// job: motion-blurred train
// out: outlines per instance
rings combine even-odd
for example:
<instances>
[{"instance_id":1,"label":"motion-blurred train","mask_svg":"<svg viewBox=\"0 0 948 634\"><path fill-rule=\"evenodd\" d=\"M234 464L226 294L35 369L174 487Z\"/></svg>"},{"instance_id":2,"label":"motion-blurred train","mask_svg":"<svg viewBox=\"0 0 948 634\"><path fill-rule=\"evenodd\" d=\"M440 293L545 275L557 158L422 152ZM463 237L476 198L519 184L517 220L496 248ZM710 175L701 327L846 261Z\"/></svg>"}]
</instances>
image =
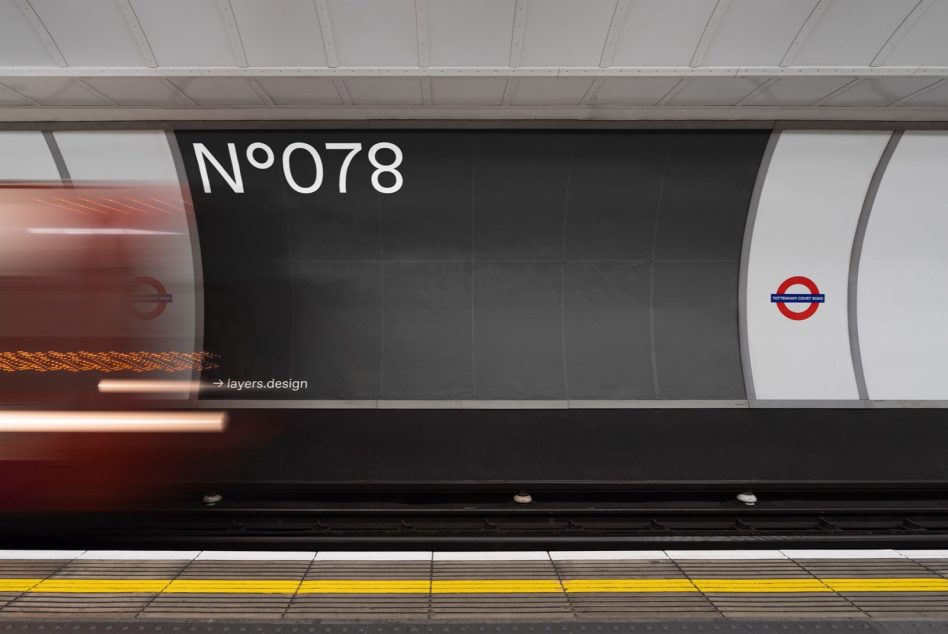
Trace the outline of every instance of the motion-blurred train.
<instances>
[{"instance_id":1,"label":"motion-blurred train","mask_svg":"<svg viewBox=\"0 0 948 634\"><path fill-rule=\"evenodd\" d=\"M528 129L257 129L230 130L0 130L0 426L1 502L6 511L139 509L143 503L217 511L246 504L377 509L424 499L427 510L455 502L468 509L503 504L510 498L607 504L647 499L658 505L688 490L726 500L743 491L897 490L910 497L948 485L948 135L933 129Z\"/></svg>"}]
</instances>

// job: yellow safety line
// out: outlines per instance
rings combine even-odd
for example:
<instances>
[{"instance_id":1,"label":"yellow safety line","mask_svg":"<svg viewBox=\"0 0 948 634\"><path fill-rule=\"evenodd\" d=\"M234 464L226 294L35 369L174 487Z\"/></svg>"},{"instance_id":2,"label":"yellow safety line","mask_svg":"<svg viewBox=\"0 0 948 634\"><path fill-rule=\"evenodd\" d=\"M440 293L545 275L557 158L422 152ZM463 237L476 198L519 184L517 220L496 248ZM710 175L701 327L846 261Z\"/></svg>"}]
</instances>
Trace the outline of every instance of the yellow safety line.
<instances>
[{"instance_id":1,"label":"yellow safety line","mask_svg":"<svg viewBox=\"0 0 948 634\"><path fill-rule=\"evenodd\" d=\"M295 594L302 583L298 580L265 580L195 579L174 579L162 592L169 593L203 593L207 594L230 593L259 594Z\"/></svg>"},{"instance_id":2,"label":"yellow safety line","mask_svg":"<svg viewBox=\"0 0 948 634\"><path fill-rule=\"evenodd\" d=\"M677 578L667 579L569 579L561 582L551 579L481 579L447 580L410 579L404 580L377 579L299 580L246 579L36 579L0 579L0 592L43 593L197 593L288 594L478 594L511 593L536 594L565 593L779 593L854 592L948 592L948 579L934 578L807 578L695 579Z\"/></svg>"},{"instance_id":3,"label":"yellow safety line","mask_svg":"<svg viewBox=\"0 0 948 634\"><path fill-rule=\"evenodd\" d=\"M571 593L632 592L671 593L680 592L698 592L697 588L690 579L649 579L570 579L563 582L566 592Z\"/></svg>"},{"instance_id":4,"label":"yellow safety line","mask_svg":"<svg viewBox=\"0 0 948 634\"><path fill-rule=\"evenodd\" d=\"M542 579L511 580L503 579L484 579L482 580L433 580L431 586L432 594L475 593L563 593L564 589L558 580Z\"/></svg>"},{"instance_id":5,"label":"yellow safety line","mask_svg":"<svg viewBox=\"0 0 948 634\"><path fill-rule=\"evenodd\" d=\"M169 580L131 579L93 579L56 578L43 580L26 591L33 593L39 592L50 593L159 593L169 585Z\"/></svg>"},{"instance_id":6,"label":"yellow safety line","mask_svg":"<svg viewBox=\"0 0 948 634\"><path fill-rule=\"evenodd\" d=\"M828 578L821 580L831 589L838 592L943 592L948 591L948 579L934 578L848 578L836 579Z\"/></svg>"},{"instance_id":7,"label":"yellow safety line","mask_svg":"<svg viewBox=\"0 0 948 634\"><path fill-rule=\"evenodd\" d=\"M29 590L43 580L41 579L0 579L0 592L24 592Z\"/></svg>"},{"instance_id":8,"label":"yellow safety line","mask_svg":"<svg viewBox=\"0 0 948 634\"><path fill-rule=\"evenodd\" d=\"M706 593L794 593L833 592L822 580L815 578L787 578L785 579L697 579L693 581L699 590Z\"/></svg>"}]
</instances>

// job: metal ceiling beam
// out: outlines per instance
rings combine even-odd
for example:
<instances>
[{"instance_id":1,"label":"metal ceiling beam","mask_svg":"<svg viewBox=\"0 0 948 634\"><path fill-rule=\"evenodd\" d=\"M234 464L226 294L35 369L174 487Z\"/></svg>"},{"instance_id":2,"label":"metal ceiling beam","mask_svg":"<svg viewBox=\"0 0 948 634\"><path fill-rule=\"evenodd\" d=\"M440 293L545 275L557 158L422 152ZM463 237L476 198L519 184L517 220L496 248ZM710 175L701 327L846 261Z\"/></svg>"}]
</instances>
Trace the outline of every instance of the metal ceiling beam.
<instances>
[{"instance_id":1,"label":"metal ceiling beam","mask_svg":"<svg viewBox=\"0 0 948 634\"><path fill-rule=\"evenodd\" d=\"M705 56L716 31L729 5L731 0L718 0L707 22L694 52L690 65L694 67L703 65Z\"/></svg>"},{"instance_id":2,"label":"metal ceiling beam","mask_svg":"<svg viewBox=\"0 0 948 634\"><path fill-rule=\"evenodd\" d=\"M344 106L352 106L353 104L351 97L346 86L342 79L338 78L334 78L332 81L341 101Z\"/></svg>"},{"instance_id":3,"label":"metal ceiling beam","mask_svg":"<svg viewBox=\"0 0 948 634\"><path fill-rule=\"evenodd\" d=\"M198 104L179 87L170 80L165 78L159 79L159 81L172 93L187 104L196 107Z\"/></svg>"},{"instance_id":4,"label":"metal ceiling beam","mask_svg":"<svg viewBox=\"0 0 948 634\"><path fill-rule=\"evenodd\" d=\"M41 106L42 104L38 101L0 82L0 93L6 92L31 104L35 106Z\"/></svg>"},{"instance_id":5,"label":"metal ceiling beam","mask_svg":"<svg viewBox=\"0 0 948 634\"><path fill-rule=\"evenodd\" d=\"M326 0L313 0L317 15L317 19L322 37L327 64L328 68L334 68L339 66L339 62L337 57L334 37L328 8Z\"/></svg>"},{"instance_id":6,"label":"metal ceiling beam","mask_svg":"<svg viewBox=\"0 0 948 634\"><path fill-rule=\"evenodd\" d=\"M506 81L505 87L501 103L502 106L508 106L512 105L514 95L516 90L517 78L511 78Z\"/></svg>"},{"instance_id":7,"label":"metal ceiling beam","mask_svg":"<svg viewBox=\"0 0 948 634\"><path fill-rule=\"evenodd\" d=\"M61 67L67 67L68 63L43 22L29 0L16 0L17 4L26 18L29 22L36 33L40 38L48 52L53 59L54 63Z\"/></svg>"},{"instance_id":8,"label":"metal ceiling beam","mask_svg":"<svg viewBox=\"0 0 948 634\"><path fill-rule=\"evenodd\" d=\"M139 19L132 6L130 0L116 0L122 12L124 18L132 34L135 39L146 66L153 68L158 66L156 58Z\"/></svg>"},{"instance_id":9,"label":"metal ceiling beam","mask_svg":"<svg viewBox=\"0 0 948 634\"><path fill-rule=\"evenodd\" d=\"M228 38L237 66L244 68L248 66L245 48L242 39L231 2L230 0L218 0L218 4L228 37Z\"/></svg>"},{"instance_id":10,"label":"metal ceiling beam","mask_svg":"<svg viewBox=\"0 0 948 634\"><path fill-rule=\"evenodd\" d=\"M948 79L942 79L902 97L889 105L893 107L902 106L923 95L945 85Z\"/></svg>"},{"instance_id":11,"label":"metal ceiling beam","mask_svg":"<svg viewBox=\"0 0 948 634\"><path fill-rule=\"evenodd\" d=\"M273 99L259 83L256 79L248 78L247 83L253 91L261 100L266 105L272 106L276 104Z\"/></svg>"},{"instance_id":12,"label":"metal ceiling beam","mask_svg":"<svg viewBox=\"0 0 948 634\"><path fill-rule=\"evenodd\" d=\"M892 122L931 122L943 128L948 126L948 112L943 108L800 107L748 106L704 106L699 111L693 106L647 106L643 107L611 106L582 107L480 106L283 106L270 107L258 106L144 108L140 107L116 108L66 106L60 107L35 107L3 108L3 119L0 128L19 122L64 122L67 127L69 123L93 121L103 122L240 121L327 121L336 120L359 121L383 120L390 121L477 120L495 121L500 120L518 121L527 126L538 125L540 121L572 120L579 126L584 121L634 122L639 121L681 121L692 124L696 121L761 122L790 121L882 122L891 128Z\"/></svg>"},{"instance_id":13,"label":"metal ceiling beam","mask_svg":"<svg viewBox=\"0 0 948 634\"><path fill-rule=\"evenodd\" d=\"M507 67L317 67L163 67L155 68L131 67L0 67L0 77L80 77L279 77L289 78L324 77L383 77L428 78L451 77L495 78L554 77L624 78L647 77L657 78L718 77L846 77L927 76L948 77L948 66L910 66L792 67L770 66L751 67L745 66L699 67Z\"/></svg>"},{"instance_id":14,"label":"metal ceiling beam","mask_svg":"<svg viewBox=\"0 0 948 634\"><path fill-rule=\"evenodd\" d=\"M781 60L780 66L784 67L791 66L798 55L803 46L830 5L833 0L818 0L818 1L798 31Z\"/></svg>"},{"instance_id":15,"label":"metal ceiling beam","mask_svg":"<svg viewBox=\"0 0 948 634\"><path fill-rule=\"evenodd\" d=\"M422 100L423 105L428 106L432 105L432 91L431 82L430 78L422 78L420 81L421 86Z\"/></svg>"},{"instance_id":16,"label":"metal ceiling beam","mask_svg":"<svg viewBox=\"0 0 948 634\"><path fill-rule=\"evenodd\" d=\"M626 13L630 4L631 0L617 0L602 51L599 66L605 68L611 66L614 58L615 52L625 20Z\"/></svg>"},{"instance_id":17,"label":"metal ceiling beam","mask_svg":"<svg viewBox=\"0 0 948 634\"><path fill-rule=\"evenodd\" d=\"M903 38L917 22L928 8L933 4L934 0L919 0L913 8L906 16L889 37L885 43L870 63L873 67L882 65Z\"/></svg>"},{"instance_id":18,"label":"metal ceiling beam","mask_svg":"<svg viewBox=\"0 0 948 634\"><path fill-rule=\"evenodd\" d=\"M590 85L586 92L580 101L578 105L589 105L595 102L597 96L599 91L608 79L599 77L595 79Z\"/></svg>"},{"instance_id":19,"label":"metal ceiling beam","mask_svg":"<svg viewBox=\"0 0 948 634\"><path fill-rule=\"evenodd\" d=\"M513 68L519 67L522 55L522 49L525 31L527 12L527 0L516 0L509 58L509 66Z\"/></svg>"},{"instance_id":20,"label":"metal ceiling beam","mask_svg":"<svg viewBox=\"0 0 948 634\"><path fill-rule=\"evenodd\" d=\"M83 89L88 93L94 96L102 99L111 106L118 106L119 104L113 99L92 86L82 79L73 79L72 81Z\"/></svg>"},{"instance_id":21,"label":"metal ceiling beam","mask_svg":"<svg viewBox=\"0 0 948 634\"><path fill-rule=\"evenodd\" d=\"M417 47L418 65L423 68L429 66L428 34L427 13L427 0L415 0L415 14Z\"/></svg>"}]
</instances>

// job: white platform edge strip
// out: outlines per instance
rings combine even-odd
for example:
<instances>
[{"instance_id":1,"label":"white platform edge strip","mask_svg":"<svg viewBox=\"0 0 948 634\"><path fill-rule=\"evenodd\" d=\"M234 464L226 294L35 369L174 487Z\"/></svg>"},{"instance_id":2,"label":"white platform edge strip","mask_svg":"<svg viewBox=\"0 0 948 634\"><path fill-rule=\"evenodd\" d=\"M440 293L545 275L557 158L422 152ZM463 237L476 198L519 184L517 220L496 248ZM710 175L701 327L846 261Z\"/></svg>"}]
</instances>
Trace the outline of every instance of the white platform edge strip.
<instances>
[{"instance_id":1,"label":"white platform edge strip","mask_svg":"<svg viewBox=\"0 0 948 634\"><path fill-rule=\"evenodd\" d=\"M531 561L551 560L555 561L662 560L698 560L830 559L948 559L948 550L936 549L877 549L871 550L841 549L734 550L612 551L468 551L464 552L398 551L186 551L98 550L30 550L0 549L0 560L35 559L60 560L148 560L309 561L482 561Z\"/></svg>"},{"instance_id":2,"label":"white platform edge strip","mask_svg":"<svg viewBox=\"0 0 948 634\"><path fill-rule=\"evenodd\" d=\"M431 561L432 557L432 551L378 551L356 552L332 551L321 551L316 554L315 561Z\"/></svg>"},{"instance_id":3,"label":"white platform edge strip","mask_svg":"<svg viewBox=\"0 0 948 634\"><path fill-rule=\"evenodd\" d=\"M174 561L189 561L195 559L200 553L200 551L134 551L112 550L88 550L81 553L76 559L85 560L139 560L146 561L151 560Z\"/></svg>"},{"instance_id":4,"label":"white platform edge strip","mask_svg":"<svg viewBox=\"0 0 948 634\"><path fill-rule=\"evenodd\" d=\"M195 560L202 561L214 560L219 561L312 561L316 556L316 551L203 551L196 553Z\"/></svg>"}]
</instances>

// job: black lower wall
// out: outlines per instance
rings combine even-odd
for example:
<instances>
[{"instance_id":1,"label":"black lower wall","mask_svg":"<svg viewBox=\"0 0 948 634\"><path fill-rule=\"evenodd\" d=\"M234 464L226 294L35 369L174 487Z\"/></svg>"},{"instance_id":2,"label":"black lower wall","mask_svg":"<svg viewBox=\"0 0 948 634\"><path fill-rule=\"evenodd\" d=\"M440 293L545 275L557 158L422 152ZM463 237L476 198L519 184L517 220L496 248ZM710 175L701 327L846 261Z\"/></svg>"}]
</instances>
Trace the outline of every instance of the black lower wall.
<instances>
[{"instance_id":1,"label":"black lower wall","mask_svg":"<svg viewBox=\"0 0 948 634\"><path fill-rule=\"evenodd\" d=\"M662 482L686 484L745 481L760 483L887 482L948 482L948 409L633 409L613 410L240 410L230 413L230 427L222 438L182 437L177 450L192 456L174 477L235 481L282 481L397 485L401 483L469 483L530 482L643 485Z\"/></svg>"}]
</instances>

